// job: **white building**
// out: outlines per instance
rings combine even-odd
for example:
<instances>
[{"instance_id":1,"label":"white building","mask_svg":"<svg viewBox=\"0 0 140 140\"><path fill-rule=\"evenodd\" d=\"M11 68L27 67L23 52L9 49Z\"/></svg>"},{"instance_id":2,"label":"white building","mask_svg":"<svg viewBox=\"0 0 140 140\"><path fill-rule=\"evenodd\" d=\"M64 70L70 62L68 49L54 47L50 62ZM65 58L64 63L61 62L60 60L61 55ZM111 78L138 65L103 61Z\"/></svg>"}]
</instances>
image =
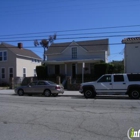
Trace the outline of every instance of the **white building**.
<instances>
[{"instance_id":1,"label":"white building","mask_svg":"<svg viewBox=\"0 0 140 140\"><path fill-rule=\"evenodd\" d=\"M77 74L81 74L82 72L82 68L84 63L86 68L86 69L85 73L90 74L94 63L100 61L108 62L108 57L110 54L108 39L101 39L103 40L98 40L82 41L74 42L76 41L64 43L60 43L52 44L46 52L47 57L47 61L45 63L47 64L48 68L48 74L57 74L57 75L61 74L66 76L70 76L73 78L75 78Z\"/></svg>"},{"instance_id":2,"label":"white building","mask_svg":"<svg viewBox=\"0 0 140 140\"><path fill-rule=\"evenodd\" d=\"M131 38L126 38L122 40L122 43L125 44L124 53L124 72L127 73L140 73L140 37L135 37Z\"/></svg>"},{"instance_id":3,"label":"white building","mask_svg":"<svg viewBox=\"0 0 140 140\"><path fill-rule=\"evenodd\" d=\"M35 76L36 74L36 70L35 72L36 66L41 65L41 61L42 61L40 57L30 50L26 49L24 49L22 43L18 43L18 46L14 46L9 44L3 43L1 43L0 46L0 83L9 83L10 76L11 77L13 77L15 79L23 79L25 77Z\"/></svg>"}]
</instances>

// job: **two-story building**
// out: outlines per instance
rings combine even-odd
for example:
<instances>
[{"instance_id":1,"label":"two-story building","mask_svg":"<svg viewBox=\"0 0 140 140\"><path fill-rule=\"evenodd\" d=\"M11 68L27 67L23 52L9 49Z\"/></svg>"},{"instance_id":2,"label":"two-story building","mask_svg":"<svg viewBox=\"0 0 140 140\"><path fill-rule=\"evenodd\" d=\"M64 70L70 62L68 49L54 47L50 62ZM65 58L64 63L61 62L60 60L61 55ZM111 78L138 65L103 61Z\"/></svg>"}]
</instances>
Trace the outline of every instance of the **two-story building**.
<instances>
[{"instance_id":1,"label":"two-story building","mask_svg":"<svg viewBox=\"0 0 140 140\"><path fill-rule=\"evenodd\" d=\"M108 56L110 55L109 46L109 40L107 39L101 39L103 40L99 40L81 41L75 41L63 43L55 43L50 46L46 52L47 57L47 61L45 63L47 64L48 68L48 74L61 74L66 76L70 76L74 79L77 74L81 74L82 72L83 67L87 70L84 72L89 74L91 73L91 69L93 66L95 62L104 61L104 62L108 62Z\"/></svg>"},{"instance_id":2,"label":"two-story building","mask_svg":"<svg viewBox=\"0 0 140 140\"><path fill-rule=\"evenodd\" d=\"M129 38L124 38L122 41L123 44L125 44L124 51L124 72L127 73L140 73L140 37L133 37Z\"/></svg>"},{"instance_id":3,"label":"two-story building","mask_svg":"<svg viewBox=\"0 0 140 140\"><path fill-rule=\"evenodd\" d=\"M41 63L42 59L40 57L30 50L23 48L23 44L22 43L18 43L18 46L14 46L9 44L3 43L1 43L0 46L0 83L9 83L10 76L11 77L12 77L16 80L21 80L25 77L36 76L36 70L35 72L36 66L41 65Z\"/></svg>"}]
</instances>

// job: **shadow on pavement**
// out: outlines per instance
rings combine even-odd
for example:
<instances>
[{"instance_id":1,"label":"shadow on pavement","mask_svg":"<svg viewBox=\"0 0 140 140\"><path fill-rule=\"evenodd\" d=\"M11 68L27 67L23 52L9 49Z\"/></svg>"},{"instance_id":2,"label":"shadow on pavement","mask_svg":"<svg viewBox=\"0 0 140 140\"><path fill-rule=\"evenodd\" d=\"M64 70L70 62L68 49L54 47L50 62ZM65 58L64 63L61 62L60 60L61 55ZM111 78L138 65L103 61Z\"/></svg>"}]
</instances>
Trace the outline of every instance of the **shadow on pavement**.
<instances>
[{"instance_id":1,"label":"shadow on pavement","mask_svg":"<svg viewBox=\"0 0 140 140\"><path fill-rule=\"evenodd\" d=\"M99 95L94 98L88 98L88 99L84 97L85 96L80 94L78 95L79 94L74 95L74 94L71 95L67 94L69 95L63 94L61 96L61 94L55 97L54 96L46 97L42 96L44 95L34 95L34 94L31 96L30 96L26 94L24 96L20 96L21 97L43 97L47 99L51 98L52 100L52 98L56 99L59 98L57 99L62 98L64 98L65 100L65 98L78 99L92 100L96 100L107 99L105 100L109 99L110 101L110 99L115 100L136 100L136 99L131 99L126 95ZM18 96L17 94L11 94L11 96ZM140 99L137 99L138 100L140 100Z\"/></svg>"},{"instance_id":2,"label":"shadow on pavement","mask_svg":"<svg viewBox=\"0 0 140 140\"><path fill-rule=\"evenodd\" d=\"M120 96L118 95L119 96L114 95L116 96L110 95L112 96L105 95L107 96L103 95L104 96L100 95L99 95L94 98L87 98L89 99L86 98L82 95L60 95L56 97L69 97L73 99L79 99L92 100L96 100L100 99L98 100L103 99L107 99L120 100L133 100L131 99L126 95Z\"/></svg>"}]
</instances>

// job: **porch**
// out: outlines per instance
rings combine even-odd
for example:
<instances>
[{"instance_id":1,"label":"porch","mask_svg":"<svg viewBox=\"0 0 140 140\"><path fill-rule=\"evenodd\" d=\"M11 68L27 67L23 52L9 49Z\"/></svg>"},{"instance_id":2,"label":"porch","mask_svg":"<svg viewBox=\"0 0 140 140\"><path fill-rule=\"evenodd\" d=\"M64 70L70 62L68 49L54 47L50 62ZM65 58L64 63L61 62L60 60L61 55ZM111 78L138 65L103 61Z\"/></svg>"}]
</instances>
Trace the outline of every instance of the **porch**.
<instances>
[{"instance_id":1,"label":"porch","mask_svg":"<svg viewBox=\"0 0 140 140\"><path fill-rule=\"evenodd\" d=\"M95 63L100 62L100 60L90 59L86 60L78 60L62 61L48 61L46 62L48 70L48 72L47 70L48 75L54 75L58 76L59 75L63 75L64 79L62 79L63 83L66 77L71 77L72 81L72 83L79 83L87 81L91 81L92 79L91 75L93 75L94 65Z\"/></svg>"}]
</instances>

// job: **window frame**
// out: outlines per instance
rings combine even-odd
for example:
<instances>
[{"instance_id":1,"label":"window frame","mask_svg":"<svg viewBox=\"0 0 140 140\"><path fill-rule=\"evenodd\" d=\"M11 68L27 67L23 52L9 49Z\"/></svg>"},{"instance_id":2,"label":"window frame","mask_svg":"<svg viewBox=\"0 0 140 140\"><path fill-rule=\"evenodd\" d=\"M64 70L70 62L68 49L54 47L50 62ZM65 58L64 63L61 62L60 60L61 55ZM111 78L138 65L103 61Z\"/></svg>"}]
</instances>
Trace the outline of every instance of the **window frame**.
<instances>
[{"instance_id":1,"label":"window frame","mask_svg":"<svg viewBox=\"0 0 140 140\"><path fill-rule=\"evenodd\" d=\"M1 78L4 79L6 78L6 71L5 67L1 67ZM4 69L4 73L2 71L2 69ZM4 78L3 75L3 73L4 74Z\"/></svg>"},{"instance_id":2,"label":"window frame","mask_svg":"<svg viewBox=\"0 0 140 140\"><path fill-rule=\"evenodd\" d=\"M37 77L36 68L34 68L34 77Z\"/></svg>"},{"instance_id":3,"label":"window frame","mask_svg":"<svg viewBox=\"0 0 140 140\"><path fill-rule=\"evenodd\" d=\"M3 62L8 60L8 55L7 50L1 50L0 53L0 62ZM6 57L5 55L6 53ZM4 53L5 53L5 54L4 55Z\"/></svg>"},{"instance_id":4,"label":"window frame","mask_svg":"<svg viewBox=\"0 0 140 140\"><path fill-rule=\"evenodd\" d=\"M98 78L97 83L107 83L108 82L108 83L112 82L111 78L112 79L111 75L105 75L103 76L99 79ZM110 77L110 81L101 81L99 81L105 77Z\"/></svg>"},{"instance_id":5,"label":"window frame","mask_svg":"<svg viewBox=\"0 0 140 140\"><path fill-rule=\"evenodd\" d=\"M38 86L42 86L47 85L47 83L43 81L39 81L37 84ZM38 84L40 83L45 83L43 84Z\"/></svg>"},{"instance_id":6,"label":"window frame","mask_svg":"<svg viewBox=\"0 0 140 140\"><path fill-rule=\"evenodd\" d=\"M113 75L114 81L115 82L124 82L124 81L124 76L122 75ZM120 77L121 76L123 79L123 80L121 80L115 81L115 77Z\"/></svg>"},{"instance_id":7,"label":"window frame","mask_svg":"<svg viewBox=\"0 0 140 140\"><path fill-rule=\"evenodd\" d=\"M37 82L36 81L32 82L29 84L30 86L34 86L37 85ZM35 83L34 85L33 83ZM33 85L32 84L33 84Z\"/></svg>"},{"instance_id":8,"label":"window frame","mask_svg":"<svg viewBox=\"0 0 140 140\"><path fill-rule=\"evenodd\" d=\"M23 68L23 78L25 78L27 74L27 70L24 66ZM25 68L25 73L24 71Z\"/></svg>"},{"instance_id":9,"label":"window frame","mask_svg":"<svg viewBox=\"0 0 140 140\"><path fill-rule=\"evenodd\" d=\"M71 55L72 59L77 59L77 47L72 47L71 50Z\"/></svg>"},{"instance_id":10,"label":"window frame","mask_svg":"<svg viewBox=\"0 0 140 140\"><path fill-rule=\"evenodd\" d=\"M9 78L13 78L14 76L14 68L13 67L9 67L8 71L9 77ZM10 72L10 69L12 69L12 73ZM12 74L12 76L10 75Z\"/></svg>"}]
</instances>

